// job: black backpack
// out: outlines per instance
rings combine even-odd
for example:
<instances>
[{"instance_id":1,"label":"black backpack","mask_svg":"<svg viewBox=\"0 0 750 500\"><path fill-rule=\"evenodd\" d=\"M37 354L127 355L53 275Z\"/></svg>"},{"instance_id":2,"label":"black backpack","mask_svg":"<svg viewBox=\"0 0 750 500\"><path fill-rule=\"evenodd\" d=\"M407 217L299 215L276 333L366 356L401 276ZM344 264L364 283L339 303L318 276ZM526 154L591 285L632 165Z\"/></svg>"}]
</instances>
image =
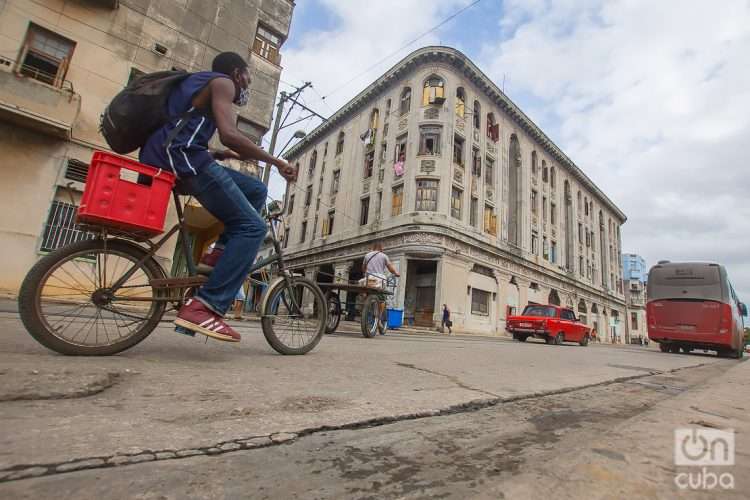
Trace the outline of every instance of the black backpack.
<instances>
[{"instance_id":1,"label":"black backpack","mask_svg":"<svg viewBox=\"0 0 750 500\"><path fill-rule=\"evenodd\" d=\"M114 97L101 116L100 131L111 149L117 153L124 154L131 153L144 145L152 133L171 119L167 112L167 100L173 89L191 74L184 71L162 71L147 74L136 79ZM185 118L192 113L186 113L181 118Z\"/></svg>"}]
</instances>

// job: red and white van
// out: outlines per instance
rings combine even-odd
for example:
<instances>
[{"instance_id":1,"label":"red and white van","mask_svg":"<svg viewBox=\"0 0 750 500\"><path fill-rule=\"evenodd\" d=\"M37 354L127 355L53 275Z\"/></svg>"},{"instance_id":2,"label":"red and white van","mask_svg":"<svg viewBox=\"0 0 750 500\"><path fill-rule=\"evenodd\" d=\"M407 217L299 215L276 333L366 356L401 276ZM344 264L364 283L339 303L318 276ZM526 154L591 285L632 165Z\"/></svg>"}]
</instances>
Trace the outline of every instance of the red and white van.
<instances>
[{"instance_id":1,"label":"red and white van","mask_svg":"<svg viewBox=\"0 0 750 500\"><path fill-rule=\"evenodd\" d=\"M738 298L729 280L725 267L714 263L672 263L664 261L652 267L648 275L647 294L647 322L649 339L659 343L662 352L689 352L694 349L714 350L719 356L741 358L744 350L743 316L747 316L747 308Z\"/></svg>"}]
</instances>

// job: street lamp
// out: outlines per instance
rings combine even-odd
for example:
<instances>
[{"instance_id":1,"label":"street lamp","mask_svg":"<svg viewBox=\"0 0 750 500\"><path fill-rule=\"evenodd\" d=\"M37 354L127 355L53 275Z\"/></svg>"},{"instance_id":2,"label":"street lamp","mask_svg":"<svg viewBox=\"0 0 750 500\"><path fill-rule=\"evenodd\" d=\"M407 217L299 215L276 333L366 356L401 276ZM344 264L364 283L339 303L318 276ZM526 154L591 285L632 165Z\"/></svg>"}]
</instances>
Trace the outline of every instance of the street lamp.
<instances>
[{"instance_id":1,"label":"street lamp","mask_svg":"<svg viewBox=\"0 0 750 500\"><path fill-rule=\"evenodd\" d=\"M278 156L281 157L286 149L288 147L292 140L297 139L301 139L305 137L306 137L307 133L303 130L299 130L295 131L293 135L287 142L282 149Z\"/></svg>"}]
</instances>

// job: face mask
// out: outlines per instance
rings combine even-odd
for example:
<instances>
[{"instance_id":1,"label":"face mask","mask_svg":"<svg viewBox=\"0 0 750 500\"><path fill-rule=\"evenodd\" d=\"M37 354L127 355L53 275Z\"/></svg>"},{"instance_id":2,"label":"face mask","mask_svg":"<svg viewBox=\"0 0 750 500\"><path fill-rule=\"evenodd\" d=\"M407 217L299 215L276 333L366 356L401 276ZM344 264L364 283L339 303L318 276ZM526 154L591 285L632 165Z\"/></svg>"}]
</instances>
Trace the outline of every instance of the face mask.
<instances>
[{"instance_id":1,"label":"face mask","mask_svg":"<svg viewBox=\"0 0 750 500\"><path fill-rule=\"evenodd\" d=\"M243 88L242 90L241 88L239 95L235 101L235 104L240 107L243 107L247 105L249 101L250 93L248 89L247 88Z\"/></svg>"}]
</instances>

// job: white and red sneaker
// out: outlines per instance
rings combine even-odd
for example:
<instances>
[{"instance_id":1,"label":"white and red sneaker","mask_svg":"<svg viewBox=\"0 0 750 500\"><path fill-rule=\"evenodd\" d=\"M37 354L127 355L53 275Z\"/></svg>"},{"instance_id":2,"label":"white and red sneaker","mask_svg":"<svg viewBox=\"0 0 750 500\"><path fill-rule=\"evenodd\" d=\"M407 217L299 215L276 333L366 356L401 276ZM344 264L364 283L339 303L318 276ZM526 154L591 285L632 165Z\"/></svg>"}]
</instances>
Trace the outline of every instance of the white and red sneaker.
<instances>
[{"instance_id":1,"label":"white and red sneaker","mask_svg":"<svg viewBox=\"0 0 750 500\"><path fill-rule=\"evenodd\" d=\"M239 342L242 336L224 322L223 318L206 307L203 303L198 300L190 298L180 309L175 320L175 324L188 330L198 333L220 340L230 342Z\"/></svg>"}]
</instances>

